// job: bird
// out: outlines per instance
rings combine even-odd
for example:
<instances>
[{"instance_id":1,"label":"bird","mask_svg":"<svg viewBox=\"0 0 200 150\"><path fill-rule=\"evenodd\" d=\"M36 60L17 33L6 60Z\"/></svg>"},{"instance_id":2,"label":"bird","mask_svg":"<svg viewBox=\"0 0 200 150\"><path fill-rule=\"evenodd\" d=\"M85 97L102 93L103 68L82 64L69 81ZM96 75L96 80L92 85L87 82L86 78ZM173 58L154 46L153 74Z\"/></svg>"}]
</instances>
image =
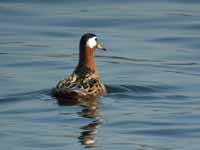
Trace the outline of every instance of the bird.
<instances>
[{"instance_id":1,"label":"bird","mask_svg":"<svg viewBox=\"0 0 200 150\"><path fill-rule=\"evenodd\" d=\"M95 50L97 49L101 49L105 51L106 51L106 49L103 45L98 42L98 38L96 34L90 33L86 33L81 37L79 45L79 60L78 64L75 69L70 76L59 81L56 86L52 91L53 95L54 96L58 98L65 99L72 99L76 100L85 99L93 99L99 96L105 95L107 92L106 86L101 82L100 78L95 61Z\"/></svg>"}]
</instances>

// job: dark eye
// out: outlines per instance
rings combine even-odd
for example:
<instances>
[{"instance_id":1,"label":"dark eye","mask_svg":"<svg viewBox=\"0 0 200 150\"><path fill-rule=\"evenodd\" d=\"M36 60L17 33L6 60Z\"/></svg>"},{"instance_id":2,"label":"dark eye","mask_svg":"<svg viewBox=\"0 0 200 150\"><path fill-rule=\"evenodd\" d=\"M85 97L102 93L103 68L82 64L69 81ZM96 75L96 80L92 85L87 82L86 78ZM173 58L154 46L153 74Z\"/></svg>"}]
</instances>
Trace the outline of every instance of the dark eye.
<instances>
[{"instance_id":1,"label":"dark eye","mask_svg":"<svg viewBox=\"0 0 200 150\"><path fill-rule=\"evenodd\" d=\"M98 40L99 39L95 38L95 41L98 42Z\"/></svg>"}]
</instances>

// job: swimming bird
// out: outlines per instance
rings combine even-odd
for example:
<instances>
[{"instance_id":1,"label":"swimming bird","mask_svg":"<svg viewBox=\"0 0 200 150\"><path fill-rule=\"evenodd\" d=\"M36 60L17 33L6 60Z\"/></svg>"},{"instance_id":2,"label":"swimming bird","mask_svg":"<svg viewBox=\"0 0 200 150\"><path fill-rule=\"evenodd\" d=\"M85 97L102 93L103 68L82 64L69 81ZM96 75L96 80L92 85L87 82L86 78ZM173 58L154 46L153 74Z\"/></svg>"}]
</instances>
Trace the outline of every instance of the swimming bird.
<instances>
[{"instance_id":1,"label":"swimming bird","mask_svg":"<svg viewBox=\"0 0 200 150\"><path fill-rule=\"evenodd\" d=\"M98 71L96 65L94 56L95 54L95 49L99 49L106 50L103 46L103 45L99 44L98 41L97 35L96 35L92 33L86 33L81 37L79 47L79 62L77 66L73 72L70 76L58 82L57 86L53 89L53 95L58 98L80 99L92 99L97 97L98 96L106 94L106 89L105 85L101 82Z\"/></svg>"}]
</instances>

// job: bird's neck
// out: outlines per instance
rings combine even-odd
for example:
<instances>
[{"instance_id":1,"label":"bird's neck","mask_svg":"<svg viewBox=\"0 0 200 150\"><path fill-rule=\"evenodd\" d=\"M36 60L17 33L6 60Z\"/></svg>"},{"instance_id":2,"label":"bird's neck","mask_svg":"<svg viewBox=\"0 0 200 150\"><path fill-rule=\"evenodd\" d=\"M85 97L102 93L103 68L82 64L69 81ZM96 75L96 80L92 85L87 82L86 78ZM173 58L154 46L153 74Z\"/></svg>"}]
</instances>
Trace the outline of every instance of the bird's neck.
<instances>
[{"instance_id":1,"label":"bird's neck","mask_svg":"<svg viewBox=\"0 0 200 150\"><path fill-rule=\"evenodd\" d=\"M90 71L95 74L98 74L97 68L96 66L95 59L94 55L95 51L93 48L85 47L85 49L80 49L79 58L79 63L77 68L81 69L81 71L85 71L83 70L86 69Z\"/></svg>"}]
</instances>

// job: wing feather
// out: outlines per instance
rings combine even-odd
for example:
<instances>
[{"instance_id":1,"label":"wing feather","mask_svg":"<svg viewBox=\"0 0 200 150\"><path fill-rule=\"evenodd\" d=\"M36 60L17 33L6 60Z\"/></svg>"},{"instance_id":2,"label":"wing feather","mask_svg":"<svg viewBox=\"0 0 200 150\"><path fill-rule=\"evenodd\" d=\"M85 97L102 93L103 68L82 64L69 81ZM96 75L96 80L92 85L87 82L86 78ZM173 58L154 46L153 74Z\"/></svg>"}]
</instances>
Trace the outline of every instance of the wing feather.
<instances>
[{"instance_id":1,"label":"wing feather","mask_svg":"<svg viewBox=\"0 0 200 150\"><path fill-rule=\"evenodd\" d=\"M87 98L88 97L94 97L100 95L102 95L102 93L106 93L106 91L105 87L101 82L99 78L95 75L91 74L87 74L84 76L78 76L77 74L73 73L70 77L60 81L59 82L57 85L56 90L58 94L60 93L64 95L68 95L74 98L79 97Z\"/></svg>"}]
</instances>

